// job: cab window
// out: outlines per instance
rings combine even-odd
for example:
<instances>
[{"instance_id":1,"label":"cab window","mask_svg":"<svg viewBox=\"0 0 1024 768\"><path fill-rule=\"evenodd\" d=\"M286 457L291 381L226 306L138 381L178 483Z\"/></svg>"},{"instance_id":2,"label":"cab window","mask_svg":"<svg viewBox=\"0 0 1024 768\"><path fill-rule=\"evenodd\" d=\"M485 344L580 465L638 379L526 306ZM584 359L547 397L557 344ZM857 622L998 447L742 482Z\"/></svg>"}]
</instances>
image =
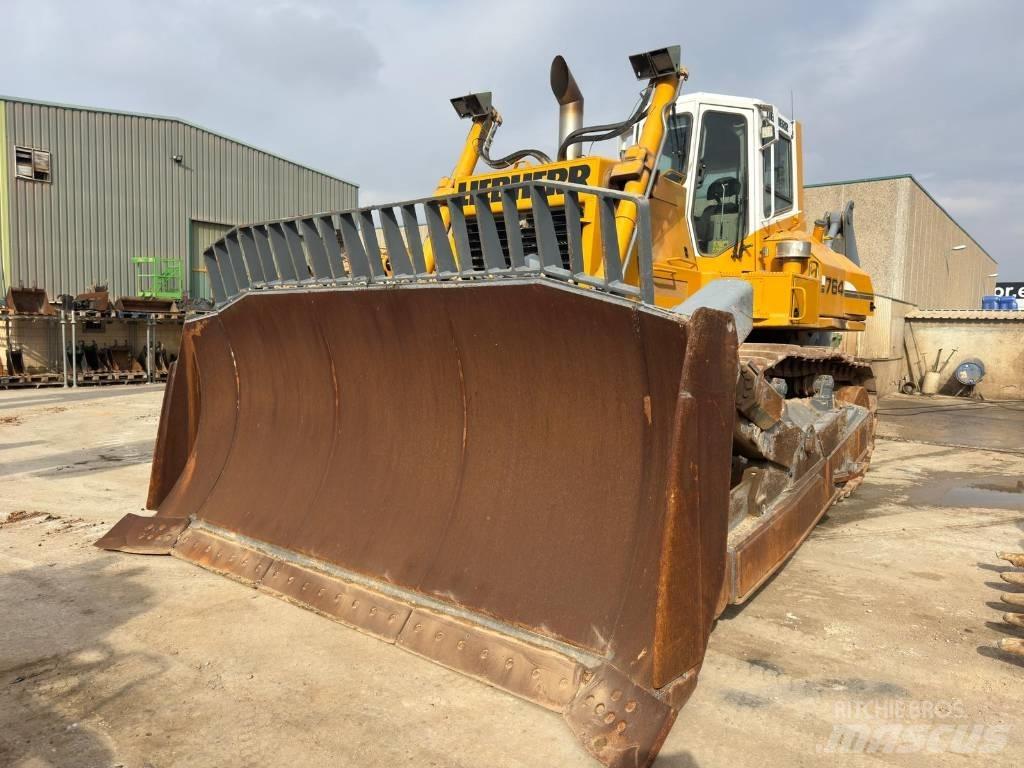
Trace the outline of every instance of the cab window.
<instances>
[{"instance_id":1,"label":"cab window","mask_svg":"<svg viewBox=\"0 0 1024 768\"><path fill-rule=\"evenodd\" d=\"M788 136L780 135L779 139L769 147L765 148L763 152L764 208L764 218L770 218L791 210L793 206L793 162L792 141Z\"/></svg>"},{"instance_id":2,"label":"cab window","mask_svg":"<svg viewBox=\"0 0 1024 768\"><path fill-rule=\"evenodd\" d=\"M687 163L692 118L689 113L673 114L669 123L669 130L665 138L663 149L658 162L658 170L662 172L673 170L685 175Z\"/></svg>"},{"instance_id":3,"label":"cab window","mask_svg":"<svg viewBox=\"0 0 1024 768\"><path fill-rule=\"evenodd\" d=\"M747 163L747 120L743 115L720 112L707 112L702 118L696 163L694 199L692 211L693 226L698 249L701 254L715 256L734 246L740 229L740 218L747 210L747 191L745 182Z\"/></svg>"}]
</instances>

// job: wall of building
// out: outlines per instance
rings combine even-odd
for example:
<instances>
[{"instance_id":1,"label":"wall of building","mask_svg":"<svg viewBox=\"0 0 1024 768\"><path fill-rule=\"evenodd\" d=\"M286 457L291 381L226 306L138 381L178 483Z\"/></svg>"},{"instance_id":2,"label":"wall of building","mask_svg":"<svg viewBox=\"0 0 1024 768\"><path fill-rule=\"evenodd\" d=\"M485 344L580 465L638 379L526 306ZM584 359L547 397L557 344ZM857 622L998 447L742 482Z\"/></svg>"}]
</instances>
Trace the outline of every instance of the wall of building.
<instances>
[{"instance_id":1,"label":"wall of building","mask_svg":"<svg viewBox=\"0 0 1024 768\"><path fill-rule=\"evenodd\" d=\"M1 285L44 286L51 295L79 292L94 282L106 282L115 295L135 293L132 256L173 257L187 261L193 237L192 220L224 225L354 207L357 203L357 187L222 136L173 119L9 100L0 102L0 134L6 171L0 184L0 209L7 200L6 214L0 210L0 247L3 251ZM14 170L14 146L33 147L51 152L51 182L16 179ZM183 263L187 287L191 265ZM182 155L180 164L171 158Z\"/></svg>"},{"instance_id":2,"label":"wall of building","mask_svg":"<svg viewBox=\"0 0 1024 768\"><path fill-rule=\"evenodd\" d=\"M933 370L938 359L940 367L952 355L942 371L942 394L956 394L961 386L953 378L957 365L969 358L977 358L983 362L986 370L985 377L977 387L977 392L988 399L1024 400L1024 311L965 311L961 312L919 311L907 317L907 324L913 333L910 347L916 377L922 369Z\"/></svg>"},{"instance_id":3,"label":"wall of building","mask_svg":"<svg viewBox=\"0 0 1024 768\"><path fill-rule=\"evenodd\" d=\"M809 227L827 211L841 211L847 200L854 200L856 238L862 267L871 275L876 295L876 312L866 323L865 332L845 335L842 349L872 363L880 394L896 391L908 373L904 317L918 308L969 309L980 307L981 296L994 290L997 264L965 230L964 231L910 175L889 178L807 186L804 207ZM952 251L958 245L966 246L963 250Z\"/></svg>"}]
</instances>

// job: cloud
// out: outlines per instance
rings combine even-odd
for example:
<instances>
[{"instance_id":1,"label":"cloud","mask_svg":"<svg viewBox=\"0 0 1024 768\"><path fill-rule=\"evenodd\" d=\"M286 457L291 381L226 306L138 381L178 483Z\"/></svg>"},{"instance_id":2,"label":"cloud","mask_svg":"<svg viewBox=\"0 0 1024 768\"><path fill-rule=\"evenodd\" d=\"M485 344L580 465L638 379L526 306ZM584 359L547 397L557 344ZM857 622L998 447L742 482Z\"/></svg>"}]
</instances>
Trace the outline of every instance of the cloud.
<instances>
[{"instance_id":1,"label":"cloud","mask_svg":"<svg viewBox=\"0 0 1024 768\"><path fill-rule=\"evenodd\" d=\"M0 49L6 91L13 95L179 116L360 183L364 202L421 196L451 169L465 131L447 103L450 97L475 90L492 90L506 121L495 141L496 154L528 146L551 150L555 142L557 110L547 85L549 60L557 53L565 54L584 90L588 120L602 122L626 115L640 90L626 63L627 53L679 42L692 77L686 89L756 96L788 110L792 93L797 117L805 123L807 182L913 172L1001 263L1001 271L1024 279L1024 258L1014 226L1020 199L1008 189L1024 178L1024 157L1016 129L1024 118L1024 49L1015 37L1024 20L1024 5L1008 0L927 0L822 4L808 1L754 5L736 0L706 3L648 0L639 19L622 2L519 0L515 3L389 1L269 0L171 0L6 0L5 26L43 33L9 35Z\"/></svg>"}]
</instances>

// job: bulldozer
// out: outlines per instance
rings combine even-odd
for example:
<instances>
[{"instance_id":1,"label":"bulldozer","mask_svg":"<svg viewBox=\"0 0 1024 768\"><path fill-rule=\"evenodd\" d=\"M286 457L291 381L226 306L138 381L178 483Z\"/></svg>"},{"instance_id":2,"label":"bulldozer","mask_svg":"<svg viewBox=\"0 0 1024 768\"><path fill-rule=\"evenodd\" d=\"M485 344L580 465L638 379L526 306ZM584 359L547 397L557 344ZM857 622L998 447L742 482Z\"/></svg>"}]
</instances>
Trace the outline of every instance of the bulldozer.
<instances>
[{"instance_id":1,"label":"bulldozer","mask_svg":"<svg viewBox=\"0 0 1024 768\"><path fill-rule=\"evenodd\" d=\"M152 517L126 515L96 545L110 550L175 556L273 595L556 712L596 761L616 768L651 765L695 685L715 621L729 605L745 602L793 554L828 508L855 488L867 469L874 438L874 385L870 368L833 346L838 334L861 331L874 308L871 278L858 266L851 209L808 224L803 204L801 126L759 100L702 93L686 94L678 45L629 57L643 92L628 118L586 126L581 89L561 56L551 64L551 87L560 106L556 155L531 148L491 157L501 115L483 91L451 100L470 128L454 169L429 196L396 203L248 224L231 230L203 254L216 306L188 318L164 396L148 495ZM608 156L583 152L593 142L616 142Z\"/></svg>"}]
</instances>

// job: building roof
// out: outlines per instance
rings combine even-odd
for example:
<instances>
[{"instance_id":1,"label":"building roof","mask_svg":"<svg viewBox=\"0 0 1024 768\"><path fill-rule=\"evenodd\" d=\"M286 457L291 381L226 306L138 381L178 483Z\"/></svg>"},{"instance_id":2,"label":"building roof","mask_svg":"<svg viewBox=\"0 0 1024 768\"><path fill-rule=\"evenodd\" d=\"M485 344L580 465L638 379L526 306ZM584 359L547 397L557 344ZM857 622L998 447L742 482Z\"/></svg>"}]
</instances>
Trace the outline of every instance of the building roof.
<instances>
[{"instance_id":1,"label":"building roof","mask_svg":"<svg viewBox=\"0 0 1024 768\"><path fill-rule=\"evenodd\" d=\"M817 188L835 186L843 186L906 179L910 179L932 202L944 214L994 263L998 264L997 260L962 226L911 173L903 173L894 175L825 182L804 185L805 188Z\"/></svg>"},{"instance_id":2,"label":"building roof","mask_svg":"<svg viewBox=\"0 0 1024 768\"><path fill-rule=\"evenodd\" d=\"M316 173L342 183L358 188L358 184L354 182L316 168L294 161L279 154L253 145L249 143L228 135L180 118L162 115L130 111L87 106L0 95L0 102L7 101L70 110L126 116L159 120L181 124L262 153L303 169Z\"/></svg>"}]
</instances>

